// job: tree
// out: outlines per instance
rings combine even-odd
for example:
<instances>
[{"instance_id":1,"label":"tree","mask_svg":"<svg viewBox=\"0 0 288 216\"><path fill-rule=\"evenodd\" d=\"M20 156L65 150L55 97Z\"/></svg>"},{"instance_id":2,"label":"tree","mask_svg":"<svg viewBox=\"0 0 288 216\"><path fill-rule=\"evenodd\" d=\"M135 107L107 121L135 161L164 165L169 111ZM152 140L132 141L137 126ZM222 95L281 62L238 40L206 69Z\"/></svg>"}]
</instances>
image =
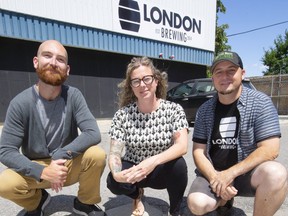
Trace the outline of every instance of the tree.
<instances>
[{"instance_id":1,"label":"tree","mask_svg":"<svg viewBox=\"0 0 288 216\"><path fill-rule=\"evenodd\" d=\"M266 67L267 65L267 70L262 72L265 75L276 75L281 73L282 74L288 74L288 32L286 29L284 36L280 35L274 40L274 43L275 47L271 47L268 51L264 51L264 55L261 60Z\"/></svg>"},{"instance_id":2,"label":"tree","mask_svg":"<svg viewBox=\"0 0 288 216\"><path fill-rule=\"evenodd\" d=\"M227 24L223 24L219 26L218 25L218 13L226 13L226 9L221 0L217 0L217 4L216 11L217 15L216 16L216 30L215 47L215 55L216 55L220 52L231 49L231 46L227 45L228 41L228 39L225 30L229 28L229 25Z\"/></svg>"},{"instance_id":3,"label":"tree","mask_svg":"<svg viewBox=\"0 0 288 216\"><path fill-rule=\"evenodd\" d=\"M217 0L216 13L216 23L215 42L215 51L214 53L215 57L219 53L226 50L231 50L231 46L226 44L228 43L228 39L225 30L229 28L229 25L227 24L223 24L219 26L218 25L218 13L222 13L225 14L226 12L226 8L221 1L222 0ZM207 77L211 77L212 75L209 67L207 67L206 75Z\"/></svg>"}]
</instances>

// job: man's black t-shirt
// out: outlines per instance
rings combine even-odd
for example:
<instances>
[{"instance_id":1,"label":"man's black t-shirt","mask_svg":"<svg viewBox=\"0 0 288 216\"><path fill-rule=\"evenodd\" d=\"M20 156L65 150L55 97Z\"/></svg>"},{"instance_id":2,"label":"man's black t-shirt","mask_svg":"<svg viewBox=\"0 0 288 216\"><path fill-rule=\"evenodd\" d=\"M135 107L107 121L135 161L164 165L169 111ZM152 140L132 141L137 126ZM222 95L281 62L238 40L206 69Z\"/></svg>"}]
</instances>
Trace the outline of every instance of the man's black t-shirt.
<instances>
[{"instance_id":1,"label":"man's black t-shirt","mask_svg":"<svg viewBox=\"0 0 288 216\"><path fill-rule=\"evenodd\" d=\"M218 101L216 106L214 126L211 139L212 146L209 152L215 169L220 171L227 169L232 166L238 162L237 157L238 132L238 128L240 117L239 112L237 108L237 100L231 104L227 105L223 105Z\"/></svg>"}]
</instances>

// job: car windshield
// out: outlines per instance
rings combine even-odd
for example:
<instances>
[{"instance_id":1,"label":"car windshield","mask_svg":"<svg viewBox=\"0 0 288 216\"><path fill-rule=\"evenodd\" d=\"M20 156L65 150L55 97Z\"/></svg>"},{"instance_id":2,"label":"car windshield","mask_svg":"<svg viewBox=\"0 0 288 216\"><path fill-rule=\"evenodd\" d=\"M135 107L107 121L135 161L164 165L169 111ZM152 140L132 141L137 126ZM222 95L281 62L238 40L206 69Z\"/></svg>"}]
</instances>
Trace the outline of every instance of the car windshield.
<instances>
[{"instance_id":1,"label":"car windshield","mask_svg":"<svg viewBox=\"0 0 288 216\"><path fill-rule=\"evenodd\" d=\"M212 81L208 81L203 82L198 82L198 85L196 91L198 93L205 93L210 92L215 90L213 89L215 89L213 84Z\"/></svg>"},{"instance_id":2,"label":"car windshield","mask_svg":"<svg viewBox=\"0 0 288 216\"><path fill-rule=\"evenodd\" d=\"M195 82L191 82L187 83L184 83L178 86L173 93L173 96L177 96L188 95L190 94L192 89L193 89L194 83Z\"/></svg>"}]
</instances>

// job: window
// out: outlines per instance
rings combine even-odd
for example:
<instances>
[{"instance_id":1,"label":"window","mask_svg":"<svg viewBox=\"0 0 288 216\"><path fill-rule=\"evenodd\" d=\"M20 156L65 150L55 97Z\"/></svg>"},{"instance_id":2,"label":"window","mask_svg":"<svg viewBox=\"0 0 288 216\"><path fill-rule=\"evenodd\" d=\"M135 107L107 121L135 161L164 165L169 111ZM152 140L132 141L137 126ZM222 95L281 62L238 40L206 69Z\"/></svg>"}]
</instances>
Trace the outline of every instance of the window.
<instances>
[{"instance_id":1,"label":"window","mask_svg":"<svg viewBox=\"0 0 288 216\"><path fill-rule=\"evenodd\" d=\"M178 96L189 95L191 93L194 83L195 82L192 82L188 83L184 83L177 87L174 92L173 96Z\"/></svg>"},{"instance_id":2,"label":"window","mask_svg":"<svg viewBox=\"0 0 288 216\"><path fill-rule=\"evenodd\" d=\"M210 92L215 91L215 90L214 86L212 82L198 82L197 91L197 93L206 93Z\"/></svg>"}]
</instances>

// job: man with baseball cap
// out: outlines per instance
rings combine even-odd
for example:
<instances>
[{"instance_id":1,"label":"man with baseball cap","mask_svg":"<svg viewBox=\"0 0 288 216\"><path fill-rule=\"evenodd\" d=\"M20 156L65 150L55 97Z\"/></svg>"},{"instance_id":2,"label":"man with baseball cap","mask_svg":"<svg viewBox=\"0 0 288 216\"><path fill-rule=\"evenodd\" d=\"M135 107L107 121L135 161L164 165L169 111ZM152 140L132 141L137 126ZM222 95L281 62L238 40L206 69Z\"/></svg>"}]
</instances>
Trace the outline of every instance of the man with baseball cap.
<instances>
[{"instance_id":1,"label":"man with baseball cap","mask_svg":"<svg viewBox=\"0 0 288 216\"><path fill-rule=\"evenodd\" d=\"M212 77L215 88L218 94L202 105L197 112L193 135L193 156L196 167L196 177L192 184L187 200L188 206L191 212L196 215L203 215L209 212L216 210L218 215L227 215L232 209L233 201L235 196L255 196L254 205L254 216L272 216L280 207L284 201L287 193L287 171L285 167L274 160L278 156L280 144L279 140L281 136L278 115L276 110L270 98L264 94L247 88L242 85L242 80L245 74L242 61L236 52L226 51L219 54L214 60L211 67Z\"/></svg>"}]
</instances>

